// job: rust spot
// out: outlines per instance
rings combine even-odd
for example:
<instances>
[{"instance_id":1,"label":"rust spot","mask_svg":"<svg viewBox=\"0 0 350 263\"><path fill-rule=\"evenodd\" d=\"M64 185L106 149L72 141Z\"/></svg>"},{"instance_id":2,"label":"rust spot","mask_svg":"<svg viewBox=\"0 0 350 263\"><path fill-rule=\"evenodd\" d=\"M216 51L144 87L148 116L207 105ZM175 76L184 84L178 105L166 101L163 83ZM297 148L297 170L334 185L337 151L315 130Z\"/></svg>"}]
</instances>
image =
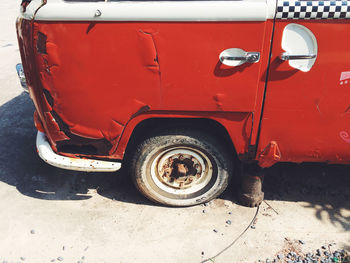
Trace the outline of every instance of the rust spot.
<instances>
[{"instance_id":1,"label":"rust spot","mask_svg":"<svg viewBox=\"0 0 350 263\"><path fill-rule=\"evenodd\" d=\"M88 138L77 135L71 132L70 128L62 119L57 112L53 110L51 113L52 118L57 125L56 129L65 134L66 138L57 140L56 145L59 152L78 154L93 155L108 155L111 148L112 148L112 144L105 138L97 139Z\"/></svg>"},{"instance_id":2,"label":"rust spot","mask_svg":"<svg viewBox=\"0 0 350 263\"><path fill-rule=\"evenodd\" d=\"M45 112L44 115L45 120L43 121L45 122L47 127L50 131L50 134L53 140L56 141L63 140L67 140L68 138L66 134L60 129L59 124L51 112Z\"/></svg>"},{"instance_id":3,"label":"rust spot","mask_svg":"<svg viewBox=\"0 0 350 263\"><path fill-rule=\"evenodd\" d=\"M88 155L98 155L103 156L108 155L109 151L110 150L112 146L110 142L109 142L105 139L90 139L77 136L72 136L74 137L70 139L72 140L58 141L57 144L57 148L59 152Z\"/></svg>"},{"instance_id":4,"label":"rust spot","mask_svg":"<svg viewBox=\"0 0 350 263\"><path fill-rule=\"evenodd\" d=\"M47 40L47 36L43 33L39 31L38 30L37 39L37 49L38 53L45 54L47 54L46 44Z\"/></svg>"}]
</instances>

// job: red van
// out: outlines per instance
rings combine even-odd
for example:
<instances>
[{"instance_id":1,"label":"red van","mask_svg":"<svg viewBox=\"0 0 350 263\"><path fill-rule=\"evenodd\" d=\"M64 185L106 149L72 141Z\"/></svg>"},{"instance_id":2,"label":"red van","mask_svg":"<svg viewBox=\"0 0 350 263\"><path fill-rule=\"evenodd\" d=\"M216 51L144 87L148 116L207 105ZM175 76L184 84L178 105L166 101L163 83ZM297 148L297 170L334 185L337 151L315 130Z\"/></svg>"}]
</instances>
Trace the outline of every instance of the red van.
<instances>
[{"instance_id":1,"label":"red van","mask_svg":"<svg viewBox=\"0 0 350 263\"><path fill-rule=\"evenodd\" d=\"M36 108L34 119L37 130L37 150L42 159L52 165L66 169L85 171L117 171L123 165L128 166L138 189L147 197L156 202L173 206L189 206L209 201L222 193L234 171L234 166L240 163L257 164L262 168L271 166L277 162L309 162L350 163L350 1L242 0L171 1L155 0L132 1L112 0L23 0L17 24L18 37L26 83ZM263 194L252 177L245 177L241 197L255 205L262 201Z\"/></svg>"}]
</instances>

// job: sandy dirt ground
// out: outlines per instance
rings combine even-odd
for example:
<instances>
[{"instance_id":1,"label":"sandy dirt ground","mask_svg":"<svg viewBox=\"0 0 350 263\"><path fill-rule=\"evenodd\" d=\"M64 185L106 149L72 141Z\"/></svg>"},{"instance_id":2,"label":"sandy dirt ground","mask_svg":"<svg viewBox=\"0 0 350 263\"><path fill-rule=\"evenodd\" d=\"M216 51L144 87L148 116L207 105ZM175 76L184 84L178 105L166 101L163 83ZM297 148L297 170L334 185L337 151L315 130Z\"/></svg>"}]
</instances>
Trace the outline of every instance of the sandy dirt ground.
<instances>
[{"instance_id":1,"label":"sandy dirt ground","mask_svg":"<svg viewBox=\"0 0 350 263\"><path fill-rule=\"evenodd\" d=\"M14 67L20 60L15 31L15 21L20 1L0 0L0 8L3 12L0 18L0 262L83 262L87 263L114 262L200 262L218 253L234 240L249 224L256 212L256 208L246 208L238 205L234 193L233 183L222 196L206 205L184 208L168 208L153 204L138 193L126 172L112 173L86 173L66 171L46 165L36 154L35 143L36 131L33 124L33 105L27 94L22 92ZM272 258L293 244L302 252L313 251L321 246L336 243L335 247L350 250L350 166L303 165L283 164L267 169L264 188L267 203L262 204L253 226L230 248L211 262L256 262Z\"/></svg>"}]
</instances>

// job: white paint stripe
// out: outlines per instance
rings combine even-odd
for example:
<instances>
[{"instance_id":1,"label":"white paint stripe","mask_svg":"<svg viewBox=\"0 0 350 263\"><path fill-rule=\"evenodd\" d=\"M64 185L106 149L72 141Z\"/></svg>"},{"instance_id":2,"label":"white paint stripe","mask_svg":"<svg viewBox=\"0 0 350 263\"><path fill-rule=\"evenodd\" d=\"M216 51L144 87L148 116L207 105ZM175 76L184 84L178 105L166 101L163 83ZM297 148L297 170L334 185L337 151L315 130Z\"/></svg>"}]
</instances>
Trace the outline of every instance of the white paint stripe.
<instances>
[{"instance_id":1,"label":"white paint stripe","mask_svg":"<svg viewBox=\"0 0 350 263\"><path fill-rule=\"evenodd\" d=\"M274 5L270 3L276 0L269 0L263 1L259 0L227 1L145 1L147 2L135 1L107 2L66 2L59 0L48 0L47 4L38 10L34 20L53 21L265 21L266 19L273 18L274 12ZM98 9L101 13L100 17L95 15Z\"/></svg>"}]
</instances>

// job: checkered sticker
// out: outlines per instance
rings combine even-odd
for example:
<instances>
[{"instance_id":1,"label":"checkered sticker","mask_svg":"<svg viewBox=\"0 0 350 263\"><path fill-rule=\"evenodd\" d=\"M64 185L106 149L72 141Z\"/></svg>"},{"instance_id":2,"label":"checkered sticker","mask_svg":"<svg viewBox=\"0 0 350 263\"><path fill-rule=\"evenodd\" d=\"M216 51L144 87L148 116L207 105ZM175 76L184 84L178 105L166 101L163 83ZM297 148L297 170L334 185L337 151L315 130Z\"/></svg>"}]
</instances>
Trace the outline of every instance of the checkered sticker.
<instances>
[{"instance_id":1,"label":"checkered sticker","mask_svg":"<svg viewBox=\"0 0 350 263\"><path fill-rule=\"evenodd\" d=\"M276 18L279 19L350 19L350 1L337 0L333 1L307 1L302 0L298 1L293 0L289 1L282 0L278 0L277 7L277 11Z\"/></svg>"}]
</instances>

